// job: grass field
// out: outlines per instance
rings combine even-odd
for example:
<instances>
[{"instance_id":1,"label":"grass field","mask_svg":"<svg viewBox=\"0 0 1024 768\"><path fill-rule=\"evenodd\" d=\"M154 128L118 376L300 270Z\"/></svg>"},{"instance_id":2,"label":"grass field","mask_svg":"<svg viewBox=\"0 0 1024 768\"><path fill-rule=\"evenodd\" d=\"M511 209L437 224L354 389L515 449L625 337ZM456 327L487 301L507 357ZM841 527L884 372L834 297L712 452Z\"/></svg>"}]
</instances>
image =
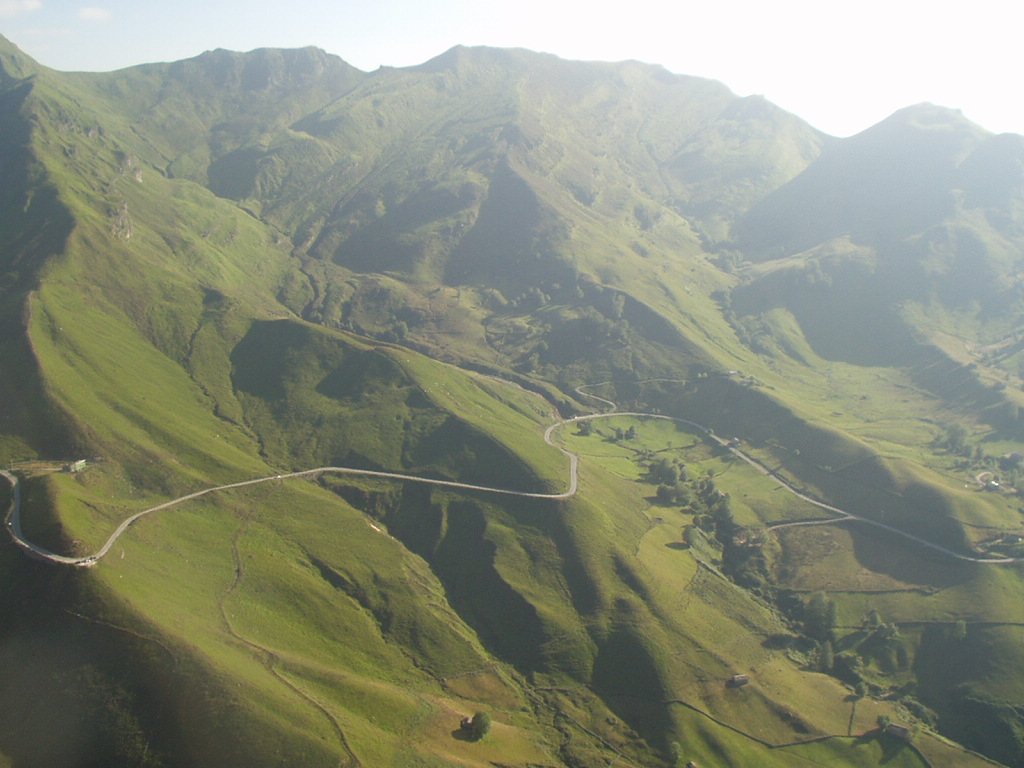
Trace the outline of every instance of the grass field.
<instances>
[{"instance_id":1,"label":"grass field","mask_svg":"<svg viewBox=\"0 0 1024 768\"><path fill-rule=\"evenodd\" d=\"M210 53L189 62L97 75L64 75L37 67L0 39L1 155L9 184L0 194L1 461L88 458L81 474L35 473L25 479L25 529L31 539L61 552L93 552L128 514L203 487L325 465L359 466L551 494L566 489L569 460L542 439L545 427L597 402L575 391L583 383L609 401L704 423L815 496L961 552L1024 530L1014 491L981 492L979 478L1021 447L1016 380L1002 377L1020 353L999 360L974 348L1013 342L1017 299L982 313L876 290L875 270L891 269L886 290L917 282L937 298L950 286L943 242L967 243L999 275L982 283L1014 285L1013 250L987 229L998 217L935 224L929 272L900 271L923 246L911 237L906 256L840 235L809 250L737 251L743 213L812 164L823 139L764 102L734 101L724 88L634 64L590 67L517 52L457 49L424 67L362 74L319 52ZM880 716L922 727L914 743L934 766L983 764L930 733L927 723L1018 760L1022 593L1019 567L962 564L860 524L764 530L824 514L702 435L667 420L615 417L562 426L554 439L581 458L577 497L555 502L360 478L289 480L210 495L139 521L95 569L60 572L2 549L1 703L14 720L0 732L0 765L73 765L75 753L112 765L575 765L669 766L685 757L704 765L925 765L917 750L873 733ZM803 604L816 594L835 603L836 625L813 640ZM458 719L481 708L494 716L494 731L480 743L459 738ZM50 715L54 732L39 761L31 759Z\"/></svg>"}]
</instances>

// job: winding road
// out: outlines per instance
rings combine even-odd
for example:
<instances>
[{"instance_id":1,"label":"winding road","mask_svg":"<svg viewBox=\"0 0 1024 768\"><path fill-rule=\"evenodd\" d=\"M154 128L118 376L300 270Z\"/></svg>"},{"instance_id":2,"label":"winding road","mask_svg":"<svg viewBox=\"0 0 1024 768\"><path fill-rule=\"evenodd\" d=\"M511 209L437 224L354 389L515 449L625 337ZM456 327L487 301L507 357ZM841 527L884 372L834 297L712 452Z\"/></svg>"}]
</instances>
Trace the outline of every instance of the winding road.
<instances>
[{"instance_id":1,"label":"winding road","mask_svg":"<svg viewBox=\"0 0 1024 768\"><path fill-rule=\"evenodd\" d=\"M949 557L968 562L986 564L1008 564L1024 562L1024 558L988 558L965 555L897 528L841 509L809 496L791 484L774 471L729 442L715 435L709 428L690 420L658 414L617 410L614 402L583 391L582 387L577 389L578 393L607 405L611 411L573 417L549 425L543 434L544 441L565 455L569 462L568 490L560 493L530 492L430 478L400 473L348 467L322 467L296 472L277 474L203 489L154 506L131 515L118 526L99 550L88 556L74 557L55 553L27 540L21 528L21 497L18 477L11 472L0 469L0 474L12 487L12 498L3 522L15 544L31 557L57 564L78 567L92 567L105 557L123 534L141 518L216 492L247 487L274 481L311 477L323 474L340 474L405 481L463 490L534 499L565 500L575 496L579 487L578 476L579 456L554 442L553 434L564 426L581 422L614 417L629 417L669 421L691 427L764 474L773 478L788 492L806 502L838 516L833 519L796 521L768 526L768 530L805 526L858 522L884 530Z\"/></svg>"},{"instance_id":2,"label":"winding road","mask_svg":"<svg viewBox=\"0 0 1024 768\"><path fill-rule=\"evenodd\" d=\"M14 543L31 557L58 564L79 567L92 567L105 557L123 534L139 520L149 515L216 492L247 487L274 481L309 477L325 474L340 474L398 480L470 491L475 491L533 499L562 500L573 497L578 491L578 456L556 444L552 438L554 431L566 424L604 416L601 414L571 418L551 425L544 431L544 441L565 455L569 461L569 488L560 493L529 492L418 476L401 473L346 467L327 466L295 472L278 474L207 488L182 496L135 513L120 523L100 549L91 555L78 557L58 554L33 543L25 537L21 525L21 510L20 487L17 476L7 470L0 470L0 474L12 487L12 498L5 517L5 526Z\"/></svg>"}]
</instances>

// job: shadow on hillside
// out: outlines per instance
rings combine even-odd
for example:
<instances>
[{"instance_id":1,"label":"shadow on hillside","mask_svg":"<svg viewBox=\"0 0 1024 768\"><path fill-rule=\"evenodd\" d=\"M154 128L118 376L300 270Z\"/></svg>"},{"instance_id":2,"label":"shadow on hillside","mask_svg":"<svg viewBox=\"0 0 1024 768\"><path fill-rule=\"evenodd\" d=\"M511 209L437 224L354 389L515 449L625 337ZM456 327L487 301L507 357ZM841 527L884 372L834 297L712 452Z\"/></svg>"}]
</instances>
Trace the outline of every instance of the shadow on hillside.
<instances>
[{"instance_id":1,"label":"shadow on hillside","mask_svg":"<svg viewBox=\"0 0 1024 768\"><path fill-rule=\"evenodd\" d=\"M762 647L769 650L785 650L794 646L800 639L793 635L780 633L767 636L762 642Z\"/></svg>"},{"instance_id":2,"label":"shadow on hillside","mask_svg":"<svg viewBox=\"0 0 1024 768\"><path fill-rule=\"evenodd\" d=\"M472 730L460 727L451 732L451 737L456 740L460 741L473 743L481 741L484 737L474 734Z\"/></svg>"},{"instance_id":3,"label":"shadow on hillside","mask_svg":"<svg viewBox=\"0 0 1024 768\"><path fill-rule=\"evenodd\" d=\"M957 560L950 556L929 549L920 544L893 533L862 524L846 526L851 535L854 558L866 569L886 575L905 584L911 584L940 589L956 586L970 579L975 569L975 565Z\"/></svg>"}]
</instances>

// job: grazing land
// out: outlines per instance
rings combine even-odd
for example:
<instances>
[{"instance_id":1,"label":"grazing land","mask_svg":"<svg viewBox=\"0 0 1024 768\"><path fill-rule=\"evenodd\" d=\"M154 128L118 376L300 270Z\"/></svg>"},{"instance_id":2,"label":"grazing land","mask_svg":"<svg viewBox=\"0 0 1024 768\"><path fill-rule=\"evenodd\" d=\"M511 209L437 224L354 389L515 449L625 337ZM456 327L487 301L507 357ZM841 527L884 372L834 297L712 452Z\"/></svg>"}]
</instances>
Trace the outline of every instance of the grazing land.
<instances>
[{"instance_id":1,"label":"grazing land","mask_svg":"<svg viewBox=\"0 0 1024 768\"><path fill-rule=\"evenodd\" d=\"M950 110L919 104L850 139L833 139L765 101L646 65L568 62L527 51L456 48L418 67L364 73L318 50L230 52L100 74L52 72L0 37L0 504L9 536L0 550L0 702L10 726L0 730L0 766L546 766L813 765L962 766L1024 763L1022 715L1024 405L1021 376L1022 137L989 135ZM492 725L480 739L460 723L480 712Z\"/></svg>"}]
</instances>

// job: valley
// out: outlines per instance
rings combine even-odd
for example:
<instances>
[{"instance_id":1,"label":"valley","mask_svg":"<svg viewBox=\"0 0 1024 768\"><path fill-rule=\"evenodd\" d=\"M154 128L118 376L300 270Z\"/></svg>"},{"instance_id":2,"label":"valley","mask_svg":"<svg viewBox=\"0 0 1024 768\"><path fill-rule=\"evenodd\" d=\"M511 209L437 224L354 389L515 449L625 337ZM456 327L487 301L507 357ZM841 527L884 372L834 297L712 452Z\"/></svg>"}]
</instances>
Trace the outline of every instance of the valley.
<instances>
[{"instance_id":1,"label":"valley","mask_svg":"<svg viewBox=\"0 0 1024 768\"><path fill-rule=\"evenodd\" d=\"M0 703L13 719L0 733L0 766L597 766L760 765L939 766L1024 765L1024 615L1021 390L1019 384L1024 137L990 135L951 110L917 104L850 139L831 138L766 101L641 63L575 63L528 51L457 47L417 67L362 72L319 50L212 51L192 59L98 74L53 72L0 38L0 464L9 538L0 549ZM478 711L490 715L491 732L473 742L458 724ZM87 459L81 472L50 472L76 458Z\"/></svg>"}]
</instances>

